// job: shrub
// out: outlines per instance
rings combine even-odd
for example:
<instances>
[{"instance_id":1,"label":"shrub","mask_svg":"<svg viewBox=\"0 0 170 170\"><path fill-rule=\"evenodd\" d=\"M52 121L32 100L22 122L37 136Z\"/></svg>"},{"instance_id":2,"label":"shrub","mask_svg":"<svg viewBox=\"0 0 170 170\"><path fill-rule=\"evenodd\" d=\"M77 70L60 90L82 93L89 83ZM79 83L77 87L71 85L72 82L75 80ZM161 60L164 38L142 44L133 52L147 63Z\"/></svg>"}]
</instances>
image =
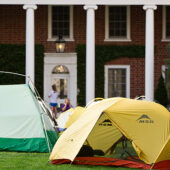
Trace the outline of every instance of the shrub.
<instances>
[{"instance_id":1,"label":"shrub","mask_svg":"<svg viewBox=\"0 0 170 170\"><path fill-rule=\"evenodd\" d=\"M14 72L22 74L25 74L25 45L20 45L4 44L0 44L0 70L3 71ZM43 63L44 53L44 49L43 45L35 45L35 84L41 96L43 96ZM9 74L0 74L0 84L25 84L25 77L18 76Z\"/></svg>"},{"instance_id":2,"label":"shrub","mask_svg":"<svg viewBox=\"0 0 170 170\"><path fill-rule=\"evenodd\" d=\"M156 90L155 91L155 100L164 106L167 106L168 102L168 99L167 92L163 77L162 78L162 74L159 79L158 85Z\"/></svg>"}]
</instances>

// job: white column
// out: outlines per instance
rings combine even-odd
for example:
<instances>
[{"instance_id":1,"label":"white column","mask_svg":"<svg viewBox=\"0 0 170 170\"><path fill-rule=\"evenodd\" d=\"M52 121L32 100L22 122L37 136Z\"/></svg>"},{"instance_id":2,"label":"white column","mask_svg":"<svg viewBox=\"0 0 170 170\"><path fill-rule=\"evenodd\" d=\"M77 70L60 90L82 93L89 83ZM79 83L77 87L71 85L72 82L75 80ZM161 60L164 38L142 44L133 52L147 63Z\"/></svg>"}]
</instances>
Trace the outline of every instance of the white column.
<instances>
[{"instance_id":1,"label":"white column","mask_svg":"<svg viewBox=\"0 0 170 170\"><path fill-rule=\"evenodd\" d=\"M86 5L85 4L84 9L87 10L86 19L86 104L93 99L94 99L95 95L95 11L97 8L97 6L95 5Z\"/></svg>"},{"instance_id":2,"label":"white column","mask_svg":"<svg viewBox=\"0 0 170 170\"><path fill-rule=\"evenodd\" d=\"M31 79L33 82L34 84L34 62L35 58L34 54L35 56L34 47L35 43L34 42L34 10L38 8L37 7L36 5L24 5L23 7L26 11L26 64L25 62L26 70L26 75L29 75ZM28 78L26 78L26 83L28 83Z\"/></svg>"},{"instance_id":3,"label":"white column","mask_svg":"<svg viewBox=\"0 0 170 170\"><path fill-rule=\"evenodd\" d=\"M154 9L155 11L157 7L153 5L147 5L143 6L143 9L146 10L146 19L145 24L146 22L145 35L145 94L146 100L153 101L154 99Z\"/></svg>"}]
</instances>

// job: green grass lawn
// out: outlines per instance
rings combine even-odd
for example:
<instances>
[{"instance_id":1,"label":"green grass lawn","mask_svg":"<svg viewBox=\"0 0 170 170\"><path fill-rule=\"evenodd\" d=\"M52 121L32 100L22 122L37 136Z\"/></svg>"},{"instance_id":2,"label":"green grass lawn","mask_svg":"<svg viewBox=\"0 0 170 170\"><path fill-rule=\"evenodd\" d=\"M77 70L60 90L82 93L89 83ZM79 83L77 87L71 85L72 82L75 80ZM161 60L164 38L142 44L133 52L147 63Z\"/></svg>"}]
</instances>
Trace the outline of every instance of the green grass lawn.
<instances>
[{"instance_id":1,"label":"green grass lawn","mask_svg":"<svg viewBox=\"0 0 170 170\"><path fill-rule=\"evenodd\" d=\"M50 154L48 153L31 153L13 152L0 152L0 170L44 170L51 170L55 169L68 170L86 170L90 169L99 170L107 170L111 169L120 170L138 170L136 169L119 167L113 167L99 166L79 165L67 164L57 165L53 165L48 162L48 159ZM116 148L114 154L107 157L120 158L122 151L122 147L121 143L119 143ZM132 155L136 156L136 154L133 148L130 143L129 141L127 151L129 151ZM125 155L123 156L128 156L126 155Z\"/></svg>"},{"instance_id":2,"label":"green grass lawn","mask_svg":"<svg viewBox=\"0 0 170 170\"><path fill-rule=\"evenodd\" d=\"M25 153L7 152L0 152L0 170L41 170L51 170L55 169L68 170L80 170L84 169L87 170L91 169L98 170L107 170L111 169L120 170L130 170L131 168L106 167L102 166L93 166L75 165L66 164L60 165L53 165L49 163L48 162L49 154L47 153ZM133 170L135 170L134 168Z\"/></svg>"}]
</instances>

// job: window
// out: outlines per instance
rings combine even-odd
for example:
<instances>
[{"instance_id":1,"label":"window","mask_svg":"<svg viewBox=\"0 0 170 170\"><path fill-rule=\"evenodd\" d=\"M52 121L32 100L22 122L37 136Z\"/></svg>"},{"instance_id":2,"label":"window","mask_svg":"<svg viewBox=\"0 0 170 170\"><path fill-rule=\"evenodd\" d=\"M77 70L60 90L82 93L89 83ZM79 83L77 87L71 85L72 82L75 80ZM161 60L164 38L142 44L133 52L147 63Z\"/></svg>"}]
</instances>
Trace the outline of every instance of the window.
<instances>
[{"instance_id":1,"label":"window","mask_svg":"<svg viewBox=\"0 0 170 170\"><path fill-rule=\"evenodd\" d=\"M69 71L67 67L63 65L59 65L55 67L54 67L52 71L52 84L56 84L57 90L57 91L59 94L59 99L64 99L68 97L68 89L69 75Z\"/></svg>"},{"instance_id":2,"label":"window","mask_svg":"<svg viewBox=\"0 0 170 170\"><path fill-rule=\"evenodd\" d=\"M52 74L69 74L69 72L68 68L62 65L59 65L57 66L53 69Z\"/></svg>"},{"instance_id":3,"label":"window","mask_svg":"<svg viewBox=\"0 0 170 170\"><path fill-rule=\"evenodd\" d=\"M130 97L130 66L124 65L106 65L105 68L105 97Z\"/></svg>"},{"instance_id":4,"label":"window","mask_svg":"<svg viewBox=\"0 0 170 170\"><path fill-rule=\"evenodd\" d=\"M48 40L50 41L54 41L59 37L57 36L62 35L65 40L68 41L73 41L73 6L49 6L48 11Z\"/></svg>"},{"instance_id":5,"label":"window","mask_svg":"<svg viewBox=\"0 0 170 170\"><path fill-rule=\"evenodd\" d=\"M59 95L59 97L58 95L59 99L64 99L68 97L68 80L65 76L65 78L59 77L57 78L53 78L53 84L55 84L57 88L57 91Z\"/></svg>"},{"instance_id":6,"label":"window","mask_svg":"<svg viewBox=\"0 0 170 170\"><path fill-rule=\"evenodd\" d=\"M106 6L105 11L105 41L130 41L130 7L128 6Z\"/></svg>"},{"instance_id":7,"label":"window","mask_svg":"<svg viewBox=\"0 0 170 170\"><path fill-rule=\"evenodd\" d=\"M166 41L170 41L170 6L163 6L163 25L162 23L163 27L163 39L161 40Z\"/></svg>"}]
</instances>

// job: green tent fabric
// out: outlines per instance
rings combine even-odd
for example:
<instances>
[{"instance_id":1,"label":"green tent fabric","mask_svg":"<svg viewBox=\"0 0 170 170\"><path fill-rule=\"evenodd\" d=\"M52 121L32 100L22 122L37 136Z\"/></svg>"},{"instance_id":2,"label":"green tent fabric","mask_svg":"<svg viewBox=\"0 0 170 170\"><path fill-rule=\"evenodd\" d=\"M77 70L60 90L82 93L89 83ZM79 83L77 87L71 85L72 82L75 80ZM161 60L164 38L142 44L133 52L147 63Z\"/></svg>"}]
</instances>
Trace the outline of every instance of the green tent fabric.
<instances>
[{"instance_id":1,"label":"green tent fabric","mask_svg":"<svg viewBox=\"0 0 170 170\"><path fill-rule=\"evenodd\" d=\"M41 101L37 99L32 91L29 86L24 84L25 85L1 85L0 88L0 150L11 151L35 152L50 152L58 138L58 136L53 127L52 122L49 117L47 113L47 109Z\"/></svg>"}]
</instances>

